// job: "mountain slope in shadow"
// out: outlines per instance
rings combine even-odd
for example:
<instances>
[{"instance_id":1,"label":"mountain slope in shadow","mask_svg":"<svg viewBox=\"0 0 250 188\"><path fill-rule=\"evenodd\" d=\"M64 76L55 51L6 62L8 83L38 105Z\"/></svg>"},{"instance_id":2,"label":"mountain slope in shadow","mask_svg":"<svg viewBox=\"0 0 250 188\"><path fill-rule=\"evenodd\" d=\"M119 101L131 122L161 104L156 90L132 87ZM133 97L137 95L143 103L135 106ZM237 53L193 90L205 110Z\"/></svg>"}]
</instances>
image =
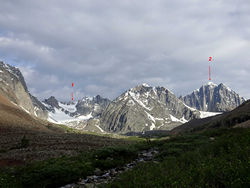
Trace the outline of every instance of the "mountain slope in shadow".
<instances>
[{"instance_id":1,"label":"mountain slope in shadow","mask_svg":"<svg viewBox=\"0 0 250 188\"><path fill-rule=\"evenodd\" d=\"M183 132L187 132L200 131L212 128L223 128L244 127L249 127L250 121L250 100L248 100L241 105L235 109L229 112L227 112L223 114L215 116L202 119L195 119L188 122L176 128L171 131L172 134L175 134Z\"/></svg>"}]
</instances>

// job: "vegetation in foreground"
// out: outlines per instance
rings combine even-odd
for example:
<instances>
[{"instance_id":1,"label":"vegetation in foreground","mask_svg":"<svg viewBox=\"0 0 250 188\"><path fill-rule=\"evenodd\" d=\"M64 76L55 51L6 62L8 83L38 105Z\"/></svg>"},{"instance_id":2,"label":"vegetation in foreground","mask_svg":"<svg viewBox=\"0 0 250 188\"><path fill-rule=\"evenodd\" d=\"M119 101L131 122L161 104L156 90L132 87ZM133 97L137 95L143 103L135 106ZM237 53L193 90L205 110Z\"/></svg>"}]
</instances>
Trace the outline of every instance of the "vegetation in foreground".
<instances>
[{"instance_id":1,"label":"vegetation in foreground","mask_svg":"<svg viewBox=\"0 0 250 188\"><path fill-rule=\"evenodd\" d=\"M220 129L205 132L201 134L190 134L176 137L164 142L160 142L156 143L160 149L158 157L160 161L159 163L149 162L138 166L132 170L121 174L119 178L108 185L103 185L103 187L124 187L126 184L126 188L143 187L153 188L160 187L250 187L250 129Z\"/></svg>"},{"instance_id":2,"label":"vegetation in foreground","mask_svg":"<svg viewBox=\"0 0 250 188\"><path fill-rule=\"evenodd\" d=\"M250 129L217 129L200 133L195 133L172 137L171 139L156 139L150 143L145 142L127 146L109 147L99 150L81 154L74 157L62 157L34 163L27 166L4 169L0 170L0 187L54 187L78 181L78 180L92 174L96 168L103 170L123 165L136 158L138 151L152 147L157 147L160 151L157 156L158 162L152 162L142 163L133 169L123 173L114 181L109 184L102 185L102 187L176 187L250 187L250 154Z\"/></svg>"},{"instance_id":3,"label":"vegetation in foreground","mask_svg":"<svg viewBox=\"0 0 250 188\"><path fill-rule=\"evenodd\" d=\"M6 188L9 187L37 187L35 188L44 187L55 187L64 185L69 183L76 182L81 178L83 178L89 175L93 174L95 169L98 168L101 170L112 168L123 165L127 163L137 157L137 151L148 148L143 144L135 144L137 145L132 145L112 147L108 147L101 149L93 151L85 152L73 157L63 156L59 158L56 158L43 161L35 162L26 166L10 168L0 169L0 187Z\"/></svg>"}]
</instances>

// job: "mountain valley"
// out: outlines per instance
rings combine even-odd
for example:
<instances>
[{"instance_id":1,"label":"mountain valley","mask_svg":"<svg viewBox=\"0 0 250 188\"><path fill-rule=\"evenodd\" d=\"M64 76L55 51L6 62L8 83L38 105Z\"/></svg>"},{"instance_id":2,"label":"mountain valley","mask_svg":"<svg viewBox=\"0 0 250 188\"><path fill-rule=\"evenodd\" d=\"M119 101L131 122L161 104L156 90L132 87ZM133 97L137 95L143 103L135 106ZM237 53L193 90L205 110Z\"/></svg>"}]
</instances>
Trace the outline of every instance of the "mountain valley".
<instances>
[{"instance_id":1,"label":"mountain valley","mask_svg":"<svg viewBox=\"0 0 250 188\"><path fill-rule=\"evenodd\" d=\"M167 187L191 185L196 184L203 187L208 184L213 187L220 185L227 187L234 187L235 181L229 178L239 179L237 185L247 187L247 168L237 168L241 166L246 166L249 158L249 143L250 102L241 97L235 92L223 84L216 85L210 82L190 94L183 97L178 97L166 87L153 87L146 84L139 85L126 91L112 101L99 95L92 97L84 97L80 100L70 101L59 101L53 96L40 102L37 98L30 93L26 85L24 78L18 68L0 62L0 187L93 187L97 186L106 187L123 187L125 181L129 187L139 187L145 183L151 187ZM222 174L224 178L217 181L217 177ZM202 175L197 181L197 172ZM149 176L155 177L152 180L145 178ZM241 173L232 173L232 169L236 171ZM223 166L223 172L219 171Z\"/></svg>"},{"instance_id":2,"label":"mountain valley","mask_svg":"<svg viewBox=\"0 0 250 188\"><path fill-rule=\"evenodd\" d=\"M99 95L92 97L83 97L81 100L65 102L59 101L53 96L40 102L37 98L30 94L26 85L24 78L18 68L8 65L0 61L1 90L1 94L9 99L13 103L23 109L24 111L37 118L49 121L56 124L62 124L75 129L100 133L120 133L124 134L130 132L141 132L157 130L170 130L194 119L198 119L216 115L232 110L244 102L246 100L241 97L235 92L223 84L217 85L211 82L202 86L199 90L196 90L189 95L177 98L169 89L162 87L153 87L146 84L139 85L126 91L122 94L112 101Z\"/></svg>"}]
</instances>

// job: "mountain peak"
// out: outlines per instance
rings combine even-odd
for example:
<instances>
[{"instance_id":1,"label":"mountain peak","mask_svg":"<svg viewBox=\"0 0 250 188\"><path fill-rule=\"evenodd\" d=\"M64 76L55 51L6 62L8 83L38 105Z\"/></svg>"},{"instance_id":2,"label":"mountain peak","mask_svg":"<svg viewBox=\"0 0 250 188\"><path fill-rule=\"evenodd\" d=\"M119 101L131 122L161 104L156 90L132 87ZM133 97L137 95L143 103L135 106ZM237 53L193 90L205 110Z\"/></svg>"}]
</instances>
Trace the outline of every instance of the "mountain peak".
<instances>
[{"instance_id":1,"label":"mountain peak","mask_svg":"<svg viewBox=\"0 0 250 188\"><path fill-rule=\"evenodd\" d=\"M214 87L217 87L218 85L210 81L210 83L209 81L206 85Z\"/></svg>"},{"instance_id":2,"label":"mountain peak","mask_svg":"<svg viewBox=\"0 0 250 188\"><path fill-rule=\"evenodd\" d=\"M146 83L142 83L141 85L145 87L151 87Z\"/></svg>"},{"instance_id":3,"label":"mountain peak","mask_svg":"<svg viewBox=\"0 0 250 188\"><path fill-rule=\"evenodd\" d=\"M244 99L241 97L239 95L224 84L222 83L218 85L213 83L214 82L208 82L208 84L202 86L200 89L196 90L191 94L184 97L184 102L189 106L197 109L202 111L213 112L222 112L229 111L235 108L244 102Z\"/></svg>"},{"instance_id":4,"label":"mountain peak","mask_svg":"<svg viewBox=\"0 0 250 188\"><path fill-rule=\"evenodd\" d=\"M57 100L54 96L53 96L49 97L49 98L44 100L43 102L52 106L53 107L60 108L59 104Z\"/></svg>"},{"instance_id":5,"label":"mountain peak","mask_svg":"<svg viewBox=\"0 0 250 188\"><path fill-rule=\"evenodd\" d=\"M104 109L102 116L100 120L100 124L105 131L112 132L128 132L132 131L137 132L155 130L167 129L171 129L189 120L194 118L199 117L199 112L188 107L172 93L164 87L153 87L143 84L130 89L121 95L117 98Z\"/></svg>"},{"instance_id":6,"label":"mountain peak","mask_svg":"<svg viewBox=\"0 0 250 188\"><path fill-rule=\"evenodd\" d=\"M57 99L53 96L51 96L47 99L50 100L55 100Z\"/></svg>"}]
</instances>

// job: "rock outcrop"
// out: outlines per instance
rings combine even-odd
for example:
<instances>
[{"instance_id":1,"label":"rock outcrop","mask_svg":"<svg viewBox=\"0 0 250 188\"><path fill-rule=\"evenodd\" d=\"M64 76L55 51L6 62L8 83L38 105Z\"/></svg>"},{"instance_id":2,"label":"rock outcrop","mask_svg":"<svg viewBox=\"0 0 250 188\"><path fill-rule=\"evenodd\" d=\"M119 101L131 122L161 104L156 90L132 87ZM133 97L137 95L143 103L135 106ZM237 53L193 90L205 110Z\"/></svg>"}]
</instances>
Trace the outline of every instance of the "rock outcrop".
<instances>
[{"instance_id":1,"label":"rock outcrop","mask_svg":"<svg viewBox=\"0 0 250 188\"><path fill-rule=\"evenodd\" d=\"M48 115L48 113L45 107L37 98L30 94L28 90L23 76L19 69L15 67L9 65L2 62L0 62L0 92L3 96L7 97L10 101L32 115L42 119L47 119Z\"/></svg>"}]
</instances>

